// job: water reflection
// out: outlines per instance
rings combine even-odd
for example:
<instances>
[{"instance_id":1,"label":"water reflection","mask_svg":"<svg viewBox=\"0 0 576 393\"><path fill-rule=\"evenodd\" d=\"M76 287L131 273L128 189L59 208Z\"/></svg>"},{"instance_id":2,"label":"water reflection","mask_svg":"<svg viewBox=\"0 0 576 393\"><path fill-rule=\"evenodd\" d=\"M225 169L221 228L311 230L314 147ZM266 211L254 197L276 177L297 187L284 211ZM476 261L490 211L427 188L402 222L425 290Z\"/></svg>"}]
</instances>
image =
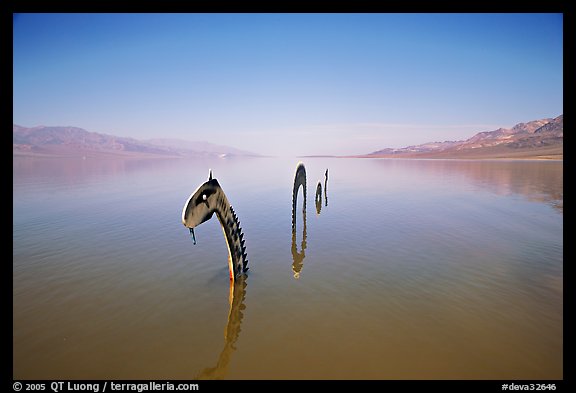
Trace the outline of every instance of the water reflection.
<instances>
[{"instance_id":1,"label":"water reflection","mask_svg":"<svg viewBox=\"0 0 576 393\"><path fill-rule=\"evenodd\" d=\"M535 161L475 160L407 160L382 160L374 161L377 165L388 169L397 167L402 170L412 170L431 178L438 178L442 176L462 176L477 187L490 190L497 195L505 195L516 194L521 195L530 201L546 203L563 213L563 162L555 161Z\"/></svg>"},{"instance_id":2,"label":"water reflection","mask_svg":"<svg viewBox=\"0 0 576 393\"><path fill-rule=\"evenodd\" d=\"M295 227L292 231L292 244L291 249L292 257L293 261L292 268L294 274L294 278L298 279L301 271L303 267L303 261L305 257L305 252L307 244L306 219L306 212L304 209L303 214L303 229L301 245L300 252L298 252L296 241L296 231Z\"/></svg>"},{"instance_id":3,"label":"water reflection","mask_svg":"<svg viewBox=\"0 0 576 393\"><path fill-rule=\"evenodd\" d=\"M185 160L72 164L71 160L38 160L14 167L13 238L13 373L20 379L80 379L123 378L184 379L188 378L309 379L562 379L563 244L561 212L548 208L551 201L562 202L562 163L551 163L327 159L306 161L306 170L314 175L313 188L327 166L338 172L330 187L338 198L303 226L302 195L298 195L294 267L298 271L305 249L308 266L302 281L290 277L287 214L289 180L294 174L294 159L200 162ZM247 314L242 287L234 289L226 309L225 288L206 279L220 276L227 252L221 240L221 227L213 221L207 226L190 265L189 240L176 221L189 184L204 178L208 165L226 171L226 190L234 199L256 242L250 246L255 258L269 261L251 284L251 294L258 292L260 303ZM334 236L334 228L346 228L346 242ZM542 197L548 206L526 200ZM359 202L372 219L358 213ZM87 232L78 217L91 223ZM287 334L298 338L285 345Z\"/></svg>"},{"instance_id":4,"label":"water reflection","mask_svg":"<svg viewBox=\"0 0 576 393\"><path fill-rule=\"evenodd\" d=\"M114 157L103 159L85 159L74 157L65 158L21 157L13 157L13 172L15 181L25 180L29 182L33 180L45 182L49 179L52 181L57 180L60 185L76 185L85 184L96 179L101 179L122 176L126 174L135 174L145 172L166 170L181 160L170 158L145 159Z\"/></svg>"},{"instance_id":5,"label":"water reflection","mask_svg":"<svg viewBox=\"0 0 576 393\"><path fill-rule=\"evenodd\" d=\"M546 203L563 213L563 162L549 162L529 161L527 162L486 162L478 165L472 162L464 162L456 168L479 186L486 187L499 195L518 194L523 196L529 201Z\"/></svg>"},{"instance_id":6,"label":"water reflection","mask_svg":"<svg viewBox=\"0 0 576 393\"><path fill-rule=\"evenodd\" d=\"M235 344L238 339L241 329L241 325L246 307L244 303L246 295L247 281L247 277L244 273L234 281L230 281L229 305L230 305L226 327L224 331L224 337L225 343L217 361L216 366L207 368L200 372L195 379L203 379L220 380L226 377L231 357L233 353L236 349Z\"/></svg>"},{"instance_id":7,"label":"water reflection","mask_svg":"<svg viewBox=\"0 0 576 393\"><path fill-rule=\"evenodd\" d=\"M291 251L293 262L292 269L294 274L294 278L298 279L303 266L303 261L305 257L306 241L307 236L306 231L306 171L303 162L298 162L294 178L292 202L292 240ZM303 229L301 247L300 253L298 252L296 242L296 220L297 200L300 187L302 187L303 193L303 206L302 210L303 224Z\"/></svg>"}]
</instances>

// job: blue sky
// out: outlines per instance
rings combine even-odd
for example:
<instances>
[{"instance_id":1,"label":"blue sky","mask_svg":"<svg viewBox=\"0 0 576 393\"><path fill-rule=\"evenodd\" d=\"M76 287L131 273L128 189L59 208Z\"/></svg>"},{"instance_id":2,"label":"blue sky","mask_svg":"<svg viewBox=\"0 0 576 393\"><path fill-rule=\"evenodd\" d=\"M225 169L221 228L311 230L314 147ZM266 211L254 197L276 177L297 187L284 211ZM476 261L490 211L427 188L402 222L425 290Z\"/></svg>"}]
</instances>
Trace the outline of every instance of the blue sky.
<instances>
[{"instance_id":1,"label":"blue sky","mask_svg":"<svg viewBox=\"0 0 576 393\"><path fill-rule=\"evenodd\" d=\"M91 131L137 138L176 138L224 144L260 153L287 156L314 154L363 154L386 147L400 147L434 141L466 139L475 133L513 125L520 122L563 114L563 14L275 14L18 14L13 17L13 123L29 127L40 125L76 126Z\"/></svg>"}]
</instances>

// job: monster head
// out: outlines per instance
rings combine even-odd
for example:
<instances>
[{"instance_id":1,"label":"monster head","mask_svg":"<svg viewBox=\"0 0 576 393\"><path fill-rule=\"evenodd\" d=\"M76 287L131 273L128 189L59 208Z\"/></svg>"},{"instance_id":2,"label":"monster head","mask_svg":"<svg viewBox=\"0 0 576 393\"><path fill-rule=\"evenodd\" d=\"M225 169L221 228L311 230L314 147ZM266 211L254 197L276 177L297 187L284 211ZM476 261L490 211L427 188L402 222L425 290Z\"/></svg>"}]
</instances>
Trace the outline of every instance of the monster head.
<instances>
[{"instance_id":1,"label":"monster head","mask_svg":"<svg viewBox=\"0 0 576 393\"><path fill-rule=\"evenodd\" d=\"M222 227L228 248L229 254L230 279L234 280L236 276L248 270L246 255L245 243L240 222L217 180L212 178L212 172L210 171L208 181L199 186L197 190L189 197L184 206L182 213L182 221L185 227L189 228L195 245L196 243L194 229L197 226L210 219L216 213Z\"/></svg>"},{"instance_id":2,"label":"monster head","mask_svg":"<svg viewBox=\"0 0 576 393\"><path fill-rule=\"evenodd\" d=\"M190 229L192 234L195 227L212 218L218 202L218 195L221 190L221 188L217 180L212 178L212 172L210 171L208 181L199 186L195 192L193 192L186 202L182 212L182 221L183 225Z\"/></svg>"}]
</instances>

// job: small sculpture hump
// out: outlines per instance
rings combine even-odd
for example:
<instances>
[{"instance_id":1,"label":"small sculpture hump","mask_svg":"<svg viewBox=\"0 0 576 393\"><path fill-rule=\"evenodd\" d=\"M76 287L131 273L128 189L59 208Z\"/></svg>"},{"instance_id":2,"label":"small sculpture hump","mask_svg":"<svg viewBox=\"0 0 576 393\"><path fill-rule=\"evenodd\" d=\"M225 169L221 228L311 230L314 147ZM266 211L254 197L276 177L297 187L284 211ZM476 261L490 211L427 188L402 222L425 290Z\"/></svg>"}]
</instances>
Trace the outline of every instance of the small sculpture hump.
<instances>
[{"instance_id":1,"label":"small sculpture hump","mask_svg":"<svg viewBox=\"0 0 576 393\"><path fill-rule=\"evenodd\" d=\"M315 203L317 214L319 215L321 211L322 203L322 185L320 181L318 181L317 184L315 196Z\"/></svg>"},{"instance_id":2,"label":"small sculpture hump","mask_svg":"<svg viewBox=\"0 0 576 393\"><path fill-rule=\"evenodd\" d=\"M326 169L325 173L324 190L325 202L325 206L327 206L328 205L327 190L328 172L328 169Z\"/></svg>"}]
</instances>

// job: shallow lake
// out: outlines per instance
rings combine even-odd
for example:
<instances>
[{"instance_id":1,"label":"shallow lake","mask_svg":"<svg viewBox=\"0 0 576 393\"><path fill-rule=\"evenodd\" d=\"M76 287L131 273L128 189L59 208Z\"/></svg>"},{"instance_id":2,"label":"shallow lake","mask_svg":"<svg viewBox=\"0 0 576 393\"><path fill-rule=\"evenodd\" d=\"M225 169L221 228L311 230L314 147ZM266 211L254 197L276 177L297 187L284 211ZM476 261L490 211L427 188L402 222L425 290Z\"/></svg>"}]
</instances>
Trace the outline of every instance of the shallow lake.
<instances>
[{"instance_id":1,"label":"shallow lake","mask_svg":"<svg viewBox=\"0 0 576 393\"><path fill-rule=\"evenodd\" d=\"M563 379L563 162L356 159L314 158L151 159L77 159L13 158L13 379L196 379ZM228 272L228 252L219 221L215 217L195 228L196 246L181 221L182 207L191 193L207 179L210 167L236 212L244 232L250 269L246 277L231 287ZM298 193L295 233L292 229L292 192L297 161L305 163L307 174L307 198L304 216L302 187ZM318 181L323 192L316 200Z\"/></svg>"}]
</instances>

